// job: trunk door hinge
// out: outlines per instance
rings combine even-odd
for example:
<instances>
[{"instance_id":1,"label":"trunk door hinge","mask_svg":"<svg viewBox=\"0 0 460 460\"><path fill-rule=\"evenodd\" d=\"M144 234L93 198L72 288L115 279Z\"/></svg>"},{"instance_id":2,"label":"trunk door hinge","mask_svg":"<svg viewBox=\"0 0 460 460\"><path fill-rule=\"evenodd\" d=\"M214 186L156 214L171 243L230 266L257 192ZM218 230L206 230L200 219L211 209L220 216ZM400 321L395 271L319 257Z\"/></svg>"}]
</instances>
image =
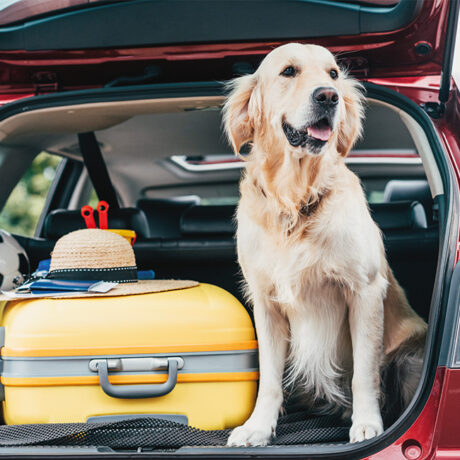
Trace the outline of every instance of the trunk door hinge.
<instances>
[{"instance_id":1,"label":"trunk door hinge","mask_svg":"<svg viewBox=\"0 0 460 460\"><path fill-rule=\"evenodd\" d=\"M363 78L368 78L370 69L368 61L364 57L358 56L351 57L343 56L338 55L338 59L340 66L348 70L352 73L354 77L362 79Z\"/></svg>"},{"instance_id":2,"label":"trunk door hinge","mask_svg":"<svg viewBox=\"0 0 460 460\"><path fill-rule=\"evenodd\" d=\"M434 119L438 119L442 117L444 113L445 109L445 103L441 102L427 102L425 103L421 103L420 106L430 117Z\"/></svg>"}]
</instances>

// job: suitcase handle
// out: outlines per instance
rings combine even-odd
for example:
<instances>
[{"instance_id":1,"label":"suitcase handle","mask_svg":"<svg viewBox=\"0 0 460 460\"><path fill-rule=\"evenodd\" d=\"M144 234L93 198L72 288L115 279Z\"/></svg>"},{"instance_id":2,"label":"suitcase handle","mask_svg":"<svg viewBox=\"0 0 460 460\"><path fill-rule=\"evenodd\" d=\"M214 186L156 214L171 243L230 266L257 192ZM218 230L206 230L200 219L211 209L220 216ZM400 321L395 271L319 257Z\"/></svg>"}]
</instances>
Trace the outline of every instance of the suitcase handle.
<instances>
[{"instance_id":1,"label":"suitcase handle","mask_svg":"<svg viewBox=\"0 0 460 460\"><path fill-rule=\"evenodd\" d=\"M180 363L178 358L168 358L168 377L167 381L161 384L153 385L113 385L109 382L108 375L109 366L107 360L98 360L96 365L99 378L100 385L103 391L108 395L115 398L130 399L151 398L165 395L171 392L177 384L177 376Z\"/></svg>"}]
</instances>

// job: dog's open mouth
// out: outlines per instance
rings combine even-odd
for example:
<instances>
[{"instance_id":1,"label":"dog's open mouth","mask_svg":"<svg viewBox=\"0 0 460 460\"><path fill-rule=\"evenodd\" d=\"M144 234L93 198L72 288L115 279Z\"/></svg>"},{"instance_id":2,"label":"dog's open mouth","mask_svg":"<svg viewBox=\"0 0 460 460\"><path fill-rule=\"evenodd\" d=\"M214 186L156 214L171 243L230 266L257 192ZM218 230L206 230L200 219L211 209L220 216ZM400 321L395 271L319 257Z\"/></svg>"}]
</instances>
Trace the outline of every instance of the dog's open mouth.
<instances>
[{"instance_id":1,"label":"dog's open mouth","mask_svg":"<svg viewBox=\"0 0 460 460\"><path fill-rule=\"evenodd\" d=\"M296 129L287 122L283 122L282 127L288 141L292 146L297 147L299 146L304 147L308 145L309 148L315 152L319 150L325 145L332 135L332 128L330 120L326 117L325 117L316 122L299 130Z\"/></svg>"},{"instance_id":2,"label":"dog's open mouth","mask_svg":"<svg viewBox=\"0 0 460 460\"><path fill-rule=\"evenodd\" d=\"M332 129L327 119L325 117L319 121L311 126L307 127L307 132L308 136L312 137L312 138L326 142L328 141L332 133Z\"/></svg>"}]
</instances>

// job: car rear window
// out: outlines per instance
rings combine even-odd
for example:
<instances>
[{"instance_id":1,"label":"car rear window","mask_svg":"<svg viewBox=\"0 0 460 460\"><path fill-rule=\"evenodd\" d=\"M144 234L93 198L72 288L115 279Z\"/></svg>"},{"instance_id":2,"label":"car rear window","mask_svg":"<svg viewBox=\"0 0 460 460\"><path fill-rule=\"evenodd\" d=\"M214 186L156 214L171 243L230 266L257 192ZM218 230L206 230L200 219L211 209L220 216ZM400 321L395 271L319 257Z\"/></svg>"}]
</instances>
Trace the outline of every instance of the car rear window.
<instances>
[{"instance_id":1,"label":"car rear window","mask_svg":"<svg viewBox=\"0 0 460 460\"><path fill-rule=\"evenodd\" d=\"M108 0L43 0L39 1L35 0L0 0L0 26L2 26L23 21L27 19L46 14L77 7L88 7L93 4L108 3ZM109 3L113 3L118 0L113 0ZM126 2L130 0L122 0Z\"/></svg>"}]
</instances>

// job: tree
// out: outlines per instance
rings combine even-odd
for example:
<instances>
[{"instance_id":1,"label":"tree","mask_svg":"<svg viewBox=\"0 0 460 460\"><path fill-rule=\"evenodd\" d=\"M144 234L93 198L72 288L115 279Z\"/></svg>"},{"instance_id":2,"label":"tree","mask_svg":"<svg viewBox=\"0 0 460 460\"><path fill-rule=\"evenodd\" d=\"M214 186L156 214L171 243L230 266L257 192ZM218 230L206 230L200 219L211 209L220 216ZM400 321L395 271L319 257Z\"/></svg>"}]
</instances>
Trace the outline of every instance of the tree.
<instances>
[{"instance_id":1,"label":"tree","mask_svg":"<svg viewBox=\"0 0 460 460\"><path fill-rule=\"evenodd\" d=\"M0 214L0 228L4 229L12 233L28 236L33 236L37 224L44 206L45 201L51 184L55 176L57 167L61 160L58 156L49 154L45 151L36 156L27 171L23 177L13 190Z\"/></svg>"}]
</instances>

